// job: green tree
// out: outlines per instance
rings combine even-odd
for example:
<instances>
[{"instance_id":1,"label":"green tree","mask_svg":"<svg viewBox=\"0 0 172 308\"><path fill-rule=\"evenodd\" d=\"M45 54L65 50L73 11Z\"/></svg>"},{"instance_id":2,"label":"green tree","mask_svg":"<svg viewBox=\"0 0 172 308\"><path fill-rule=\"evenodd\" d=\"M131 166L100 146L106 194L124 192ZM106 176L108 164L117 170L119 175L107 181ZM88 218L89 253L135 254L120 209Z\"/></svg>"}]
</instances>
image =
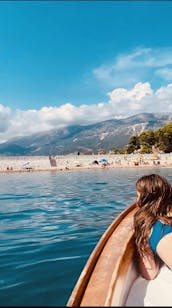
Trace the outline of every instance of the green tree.
<instances>
[{"instance_id":1,"label":"green tree","mask_svg":"<svg viewBox=\"0 0 172 308\"><path fill-rule=\"evenodd\" d=\"M127 145L126 151L128 154L132 153L136 150L140 149L140 145L139 136L137 135L133 135L135 136L131 136L129 140L128 147Z\"/></svg>"},{"instance_id":2,"label":"green tree","mask_svg":"<svg viewBox=\"0 0 172 308\"><path fill-rule=\"evenodd\" d=\"M170 124L166 124L164 127L159 129L155 131L155 145L161 150L167 153L172 152L172 123L168 123Z\"/></svg>"},{"instance_id":3,"label":"green tree","mask_svg":"<svg viewBox=\"0 0 172 308\"><path fill-rule=\"evenodd\" d=\"M147 144L151 146L155 144L155 139L154 132L150 130L149 130L142 132L139 136L140 144Z\"/></svg>"},{"instance_id":4,"label":"green tree","mask_svg":"<svg viewBox=\"0 0 172 308\"><path fill-rule=\"evenodd\" d=\"M149 144L145 144L141 146L140 153L143 154L148 153L152 153L152 146L148 145Z\"/></svg>"},{"instance_id":5,"label":"green tree","mask_svg":"<svg viewBox=\"0 0 172 308\"><path fill-rule=\"evenodd\" d=\"M163 136L162 138L164 146L164 151L167 153L172 152L172 123L168 123L170 124L165 125L162 130L163 132Z\"/></svg>"}]
</instances>

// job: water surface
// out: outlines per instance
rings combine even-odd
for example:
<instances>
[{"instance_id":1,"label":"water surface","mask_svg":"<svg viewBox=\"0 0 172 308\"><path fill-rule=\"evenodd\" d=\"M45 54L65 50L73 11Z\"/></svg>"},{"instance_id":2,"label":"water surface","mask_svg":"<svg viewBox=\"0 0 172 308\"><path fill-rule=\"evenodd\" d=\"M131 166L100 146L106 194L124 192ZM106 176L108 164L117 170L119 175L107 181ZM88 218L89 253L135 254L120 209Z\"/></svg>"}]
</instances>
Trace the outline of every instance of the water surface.
<instances>
[{"instance_id":1,"label":"water surface","mask_svg":"<svg viewBox=\"0 0 172 308\"><path fill-rule=\"evenodd\" d=\"M0 174L0 260L0 300L1 306L61 306L65 305L85 263L104 231L119 213L135 200L135 181L144 174L155 172L165 176L172 182L172 168L143 169L138 167L129 169L114 169L88 170L57 172L44 172Z\"/></svg>"}]
</instances>

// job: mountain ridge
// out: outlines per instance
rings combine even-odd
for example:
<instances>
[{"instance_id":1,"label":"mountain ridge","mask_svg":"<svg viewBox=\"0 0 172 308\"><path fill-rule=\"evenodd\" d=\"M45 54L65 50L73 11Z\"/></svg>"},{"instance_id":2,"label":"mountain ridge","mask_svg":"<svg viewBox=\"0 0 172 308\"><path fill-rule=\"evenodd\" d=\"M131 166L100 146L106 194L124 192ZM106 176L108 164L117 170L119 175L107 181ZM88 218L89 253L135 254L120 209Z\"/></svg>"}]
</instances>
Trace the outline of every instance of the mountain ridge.
<instances>
[{"instance_id":1,"label":"mountain ridge","mask_svg":"<svg viewBox=\"0 0 172 308\"><path fill-rule=\"evenodd\" d=\"M73 125L38 133L23 137L14 138L4 143L0 143L0 155L3 156L36 155L60 155L72 153L79 151L85 153L94 152L100 149L108 150L113 149L118 149L123 147L128 144L129 139L132 135L139 134L146 130L154 130L162 127L166 124L172 121L172 113L140 113L129 117L121 119L112 119L88 125Z\"/></svg>"}]
</instances>

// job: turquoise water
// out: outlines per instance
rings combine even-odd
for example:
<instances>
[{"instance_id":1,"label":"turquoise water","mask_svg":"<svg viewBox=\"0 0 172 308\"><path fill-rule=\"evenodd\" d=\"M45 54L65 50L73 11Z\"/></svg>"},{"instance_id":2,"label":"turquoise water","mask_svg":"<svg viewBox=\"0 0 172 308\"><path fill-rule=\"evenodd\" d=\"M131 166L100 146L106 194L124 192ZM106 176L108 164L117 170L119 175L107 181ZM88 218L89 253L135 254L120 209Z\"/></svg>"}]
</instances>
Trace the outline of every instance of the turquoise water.
<instances>
[{"instance_id":1,"label":"turquoise water","mask_svg":"<svg viewBox=\"0 0 172 308\"><path fill-rule=\"evenodd\" d=\"M135 200L135 182L141 175L155 172L165 176L172 182L172 168L142 169L138 167L131 169L116 169L110 170L106 169L81 171L49 172L44 172L5 174L0 174L0 272L0 306L61 306L65 305L87 259L104 231L119 213Z\"/></svg>"}]
</instances>

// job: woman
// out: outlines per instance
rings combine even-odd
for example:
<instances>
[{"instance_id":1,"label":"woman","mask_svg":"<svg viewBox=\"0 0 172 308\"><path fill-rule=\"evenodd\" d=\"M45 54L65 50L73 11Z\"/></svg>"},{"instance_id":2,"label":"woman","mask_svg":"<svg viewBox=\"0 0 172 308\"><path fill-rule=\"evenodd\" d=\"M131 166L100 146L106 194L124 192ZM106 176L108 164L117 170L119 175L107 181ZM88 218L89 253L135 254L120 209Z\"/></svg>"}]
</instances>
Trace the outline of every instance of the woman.
<instances>
[{"instance_id":1,"label":"woman","mask_svg":"<svg viewBox=\"0 0 172 308\"><path fill-rule=\"evenodd\" d=\"M135 281L131 289L126 302L126 306L172 306L172 189L171 185L167 180L167 179L157 174L144 175L136 182L137 202L138 209L134 218L135 240L138 256L138 265L140 276Z\"/></svg>"}]
</instances>

